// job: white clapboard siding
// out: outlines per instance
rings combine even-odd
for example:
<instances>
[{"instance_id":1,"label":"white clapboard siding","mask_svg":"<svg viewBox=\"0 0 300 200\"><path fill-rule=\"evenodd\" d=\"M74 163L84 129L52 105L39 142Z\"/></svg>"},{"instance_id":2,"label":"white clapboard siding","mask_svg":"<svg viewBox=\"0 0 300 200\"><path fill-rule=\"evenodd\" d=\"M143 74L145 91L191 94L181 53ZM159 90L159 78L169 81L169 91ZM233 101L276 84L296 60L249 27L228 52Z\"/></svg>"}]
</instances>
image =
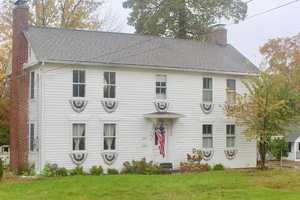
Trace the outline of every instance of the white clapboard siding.
<instances>
[{"instance_id":1,"label":"white clapboard siding","mask_svg":"<svg viewBox=\"0 0 300 200\"><path fill-rule=\"evenodd\" d=\"M153 123L143 118L144 114L155 112L155 108L153 102L155 98L155 74L167 74L167 94L170 105L169 111L185 115L174 123L172 135L168 135L168 161L173 162L176 167L186 159L186 154L191 153L192 148L202 148L202 124L209 123L213 124L213 133L214 157L208 164L222 163L227 167L237 168L242 167L254 167L256 163L256 143L247 141L239 129L236 133L238 150L237 158L231 161L227 160L224 154L226 143L226 123L233 123L224 114L223 107L226 97L226 78L234 78L237 82L237 91L242 94L246 91L241 82L244 77L179 71L171 71L143 69L91 67L78 66L78 69L86 69L86 99L88 103L86 109L80 114L74 112L68 102L72 97L72 70L76 67L62 66L41 66L41 107L40 124L41 128L39 134L41 142L40 147L40 161L39 166L43 166L47 163L54 163L69 168L75 167L68 155L72 151L71 122L83 122L87 124L86 145L88 156L84 164L85 170L94 165L101 165L106 168L101 155L103 148L103 122L114 122L118 123L117 144L118 159L111 167L120 169L124 161L138 160L144 158L151 160L155 158L153 152L155 151L153 135ZM119 105L116 112L109 114L104 111L101 102L103 94L103 71L116 71L117 87L116 92ZM203 114L200 105L202 98L202 78L207 76L213 78L213 92L215 108L211 114ZM33 108L29 112L35 112Z\"/></svg>"}]
</instances>

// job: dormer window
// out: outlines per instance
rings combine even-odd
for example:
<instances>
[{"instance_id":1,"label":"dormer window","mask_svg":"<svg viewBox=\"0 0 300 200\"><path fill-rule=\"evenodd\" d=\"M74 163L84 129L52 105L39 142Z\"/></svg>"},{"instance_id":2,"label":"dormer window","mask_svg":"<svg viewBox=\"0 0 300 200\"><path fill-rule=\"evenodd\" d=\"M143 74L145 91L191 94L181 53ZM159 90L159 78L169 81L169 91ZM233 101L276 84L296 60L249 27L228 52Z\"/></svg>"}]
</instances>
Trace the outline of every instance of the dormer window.
<instances>
[{"instance_id":1,"label":"dormer window","mask_svg":"<svg viewBox=\"0 0 300 200\"><path fill-rule=\"evenodd\" d=\"M166 75L156 75L156 98L159 99L166 99L167 97L167 79Z\"/></svg>"},{"instance_id":2,"label":"dormer window","mask_svg":"<svg viewBox=\"0 0 300 200\"><path fill-rule=\"evenodd\" d=\"M73 70L73 97L85 97L85 71L83 70Z\"/></svg>"},{"instance_id":3,"label":"dormer window","mask_svg":"<svg viewBox=\"0 0 300 200\"><path fill-rule=\"evenodd\" d=\"M206 77L204 78L203 79L203 102L207 103L211 103L213 100L213 83L212 78L208 78Z\"/></svg>"},{"instance_id":4,"label":"dormer window","mask_svg":"<svg viewBox=\"0 0 300 200\"><path fill-rule=\"evenodd\" d=\"M104 98L116 98L116 72L104 72Z\"/></svg>"}]
</instances>

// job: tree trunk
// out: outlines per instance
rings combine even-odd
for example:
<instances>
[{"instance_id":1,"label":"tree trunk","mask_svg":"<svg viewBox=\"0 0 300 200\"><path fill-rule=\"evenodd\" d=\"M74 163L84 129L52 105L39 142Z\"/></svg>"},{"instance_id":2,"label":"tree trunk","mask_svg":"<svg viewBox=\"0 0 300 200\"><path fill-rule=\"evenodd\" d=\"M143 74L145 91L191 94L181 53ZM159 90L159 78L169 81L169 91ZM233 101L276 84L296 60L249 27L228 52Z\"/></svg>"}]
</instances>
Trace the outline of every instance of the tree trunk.
<instances>
[{"instance_id":1,"label":"tree trunk","mask_svg":"<svg viewBox=\"0 0 300 200\"><path fill-rule=\"evenodd\" d=\"M260 169L264 170L265 168L266 170L265 162L266 164L266 156L267 150L267 146L266 142L262 141L259 143L259 147L260 161Z\"/></svg>"}]
</instances>

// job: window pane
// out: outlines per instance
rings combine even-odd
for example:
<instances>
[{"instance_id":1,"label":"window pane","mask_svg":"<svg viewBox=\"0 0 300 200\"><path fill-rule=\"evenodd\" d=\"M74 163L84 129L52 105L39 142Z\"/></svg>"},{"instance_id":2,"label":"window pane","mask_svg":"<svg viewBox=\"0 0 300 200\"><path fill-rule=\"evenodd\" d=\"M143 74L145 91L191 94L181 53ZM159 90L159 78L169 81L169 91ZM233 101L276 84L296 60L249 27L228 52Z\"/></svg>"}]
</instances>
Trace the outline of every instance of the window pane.
<instances>
[{"instance_id":1,"label":"window pane","mask_svg":"<svg viewBox=\"0 0 300 200\"><path fill-rule=\"evenodd\" d=\"M203 138L203 148L212 148L213 147L212 138Z\"/></svg>"},{"instance_id":2,"label":"window pane","mask_svg":"<svg viewBox=\"0 0 300 200\"><path fill-rule=\"evenodd\" d=\"M104 98L109 98L109 90L107 85L105 85L104 88Z\"/></svg>"},{"instance_id":3,"label":"window pane","mask_svg":"<svg viewBox=\"0 0 300 200\"><path fill-rule=\"evenodd\" d=\"M30 83L30 96L32 100L34 98L34 94L35 82L35 72L31 72L30 80L31 78Z\"/></svg>"},{"instance_id":4,"label":"window pane","mask_svg":"<svg viewBox=\"0 0 300 200\"><path fill-rule=\"evenodd\" d=\"M160 88L156 88L156 94L160 94L161 92L160 93Z\"/></svg>"},{"instance_id":5,"label":"window pane","mask_svg":"<svg viewBox=\"0 0 300 200\"><path fill-rule=\"evenodd\" d=\"M115 144L116 138L112 137L107 137L105 138L104 139L104 150L115 150Z\"/></svg>"},{"instance_id":6,"label":"window pane","mask_svg":"<svg viewBox=\"0 0 300 200\"><path fill-rule=\"evenodd\" d=\"M73 70L73 83L78 83L79 81L79 71L77 70Z\"/></svg>"},{"instance_id":7,"label":"window pane","mask_svg":"<svg viewBox=\"0 0 300 200\"><path fill-rule=\"evenodd\" d=\"M81 71L83 70L79 71L80 77L79 79L80 83L85 83L85 71Z\"/></svg>"},{"instance_id":8,"label":"window pane","mask_svg":"<svg viewBox=\"0 0 300 200\"><path fill-rule=\"evenodd\" d=\"M73 124L73 137L84 137L85 135L85 124Z\"/></svg>"},{"instance_id":9,"label":"window pane","mask_svg":"<svg viewBox=\"0 0 300 200\"><path fill-rule=\"evenodd\" d=\"M79 85L79 97L85 97L85 85L81 85L83 84Z\"/></svg>"},{"instance_id":10,"label":"window pane","mask_svg":"<svg viewBox=\"0 0 300 200\"><path fill-rule=\"evenodd\" d=\"M85 150L85 138L73 138L73 150L76 151Z\"/></svg>"},{"instance_id":11,"label":"window pane","mask_svg":"<svg viewBox=\"0 0 300 200\"><path fill-rule=\"evenodd\" d=\"M288 142L288 152L291 153L292 151L292 143L290 142Z\"/></svg>"},{"instance_id":12,"label":"window pane","mask_svg":"<svg viewBox=\"0 0 300 200\"><path fill-rule=\"evenodd\" d=\"M212 89L212 78L203 78L203 89Z\"/></svg>"},{"instance_id":13,"label":"window pane","mask_svg":"<svg viewBox=\"0 0 300 200\"><path fill-rule=\"evenodd\" d=\"M115 86L109 86L109 98L115 98Z\"/></svg>"},{"instance_id":14,"label":"window pane","mask_svg":"<svg viewBox=\"0 0 300 200\"><path fill-rule=\"evenodd\" d=\"M34 130L35 132L34 128L34 124L30 124L30 151L33 151L34 149L34 137L35 139L34 133L35 135Z\"/></svg>"},{"instance_id":15,"label":"window pane","mask_svg":"<svg viewBox=\"0 0 300 200\"><path fill-rule=\"evenodd\" d=\"M212 125L203 125L203 134L207 135L212 134Z\"/></svg>"},{"instance_id":16,"label":"window pane","mask_svg":"<svg viewBox=\"0 0 300 200\"><path fill-rule=\"evenodd\" d=\"M114 72L110 72L110 82L109 83L111 84L115 84L116 80L115 77L116 73Z\"/></svg>"},{"instance_id":17,"label":"window pane","mask_svg":"<svg viewBox=\"0 0 300 200\"><path fill-rule=\"evenodd\" d=\"M235 135L235 125L226 125L226 134L229 135Z\"/></svg>"},{"instance_id":18,"label":"window pane","mask_svg":"<svg viewBox=\"0 0 300 200\"><path fill-rule=\"evenodd\" d=\"M231 134L234 135L235 135L235 125L231 125Z\"/></svg>"},{"instance_id":19,"label":"window pane","mask_svg":"<svg viewBox=\"0 0 300 200\"><path fill-rule=\"evenodd\" d=\"M116 136L116 124L104 124L104 136Z\"/></svg>"},{"instance_id":20,"label":"window pane","mask_svg":"<svg viewBox=\"0 0 300 200\"><path fill-rule=\"evenodd\" d=\"M78 97L79 95L79 85L75 84L73 84L73 97Z\"/></svg>"},{"instance_id":21,"label":"window pane","mask_svg":"<svg viewBox=\"0 0 300 200\"><path fill-rule=\"evenodd\" d=\"M235 104L236 102L236 96L235 92L233 92L227 91L227 103L230 104Z\"/></svg>"},{"instance_id":22,"label":"window pane","mask_svg":"<svg viewBox=\"0 0 300 200\"><path fill-rule=\"evenodd\" d=\"M227 89L232 90L236 90L236 81L233 79L228 79L227 82Z\"/></svg>"},{"instance_id":23,"label":"window pane","mask_svg":"<svg viewBox=\"0 0 300 200\"><path fill-rule=\"evenodd\" d=\"M210 91L204 90L203 93L203 101L206 102L212 102L212 91Z\"/></svg>"},{"instance_id":24,"label":"window pane","mask_svg":"<svg viewBox=\"0 0 300 200\"><path fill-rule=\"evenodd\" d=\"M161 82L161 86L164 87L166 87L166 82Z\"/></svg>"},{"instance_id":25,"label":"window pane","mask_svg":"<svg viewBox=\"0 0 300 200\"><path fill-rule=\"evenodd\" d=\"M230 148L235 147L235 137L227 137L226 143L226 147Z\"/></svg>"},{"instance_id":26,"label":"window pane","mask_svg":"<svg viewBox=\"0 0 300 200\"><path fill-rule=\"evenodd\" d=\"M104 84L109 84L109 72L104 72Z\"/></svg>"}]
</instances>

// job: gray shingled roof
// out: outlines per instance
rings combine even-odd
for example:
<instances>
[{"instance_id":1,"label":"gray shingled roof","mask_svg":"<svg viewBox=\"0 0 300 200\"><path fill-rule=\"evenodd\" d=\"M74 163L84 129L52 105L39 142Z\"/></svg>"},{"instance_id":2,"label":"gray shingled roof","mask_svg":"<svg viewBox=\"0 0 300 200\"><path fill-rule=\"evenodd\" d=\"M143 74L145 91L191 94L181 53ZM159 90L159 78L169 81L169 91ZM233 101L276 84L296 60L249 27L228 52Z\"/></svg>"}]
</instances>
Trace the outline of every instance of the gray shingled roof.
<instances>
[{"instance_id":1,"label":"gray shingled roof","mask_svg":"<svg viewBox=\"0 0 300 200\"><path fill-rule=\"evenodd\" d=\"M286 137L286 140L289 142L293 142L298 138L300 137L300 126L298 125L294 125L296 126L293 126L289 129L288 134Z\"/></svg>"},{"instance_id":2,"label":"gray shingled roof","mask_svg":"<svg viewBox=\"0 0 300 200\"><path fill-rule=\"evenodd\" d=\"M300 137L300 133L292 133L286 136L286 140L289 142L296 142L294 141Z\"/></svg>"},{"instance_id":3,"label":"gray shingled roof","mask_svg":"<svg viewBox=\"0 0 300 200\"><path fill-rule=\"evenodd\" d=\"M144 66L190 69L213 71L243 73L258 73L258 69L246 58L233 47L230 45L224 46L220 46L212 43L178 39L171 39L133 34L118 33L94 31L71 30L51 28L47 28L29 27L24 33L32 48L38 60L46 62L77 62L111 64Z\"/></svg>"}]
</instances>

